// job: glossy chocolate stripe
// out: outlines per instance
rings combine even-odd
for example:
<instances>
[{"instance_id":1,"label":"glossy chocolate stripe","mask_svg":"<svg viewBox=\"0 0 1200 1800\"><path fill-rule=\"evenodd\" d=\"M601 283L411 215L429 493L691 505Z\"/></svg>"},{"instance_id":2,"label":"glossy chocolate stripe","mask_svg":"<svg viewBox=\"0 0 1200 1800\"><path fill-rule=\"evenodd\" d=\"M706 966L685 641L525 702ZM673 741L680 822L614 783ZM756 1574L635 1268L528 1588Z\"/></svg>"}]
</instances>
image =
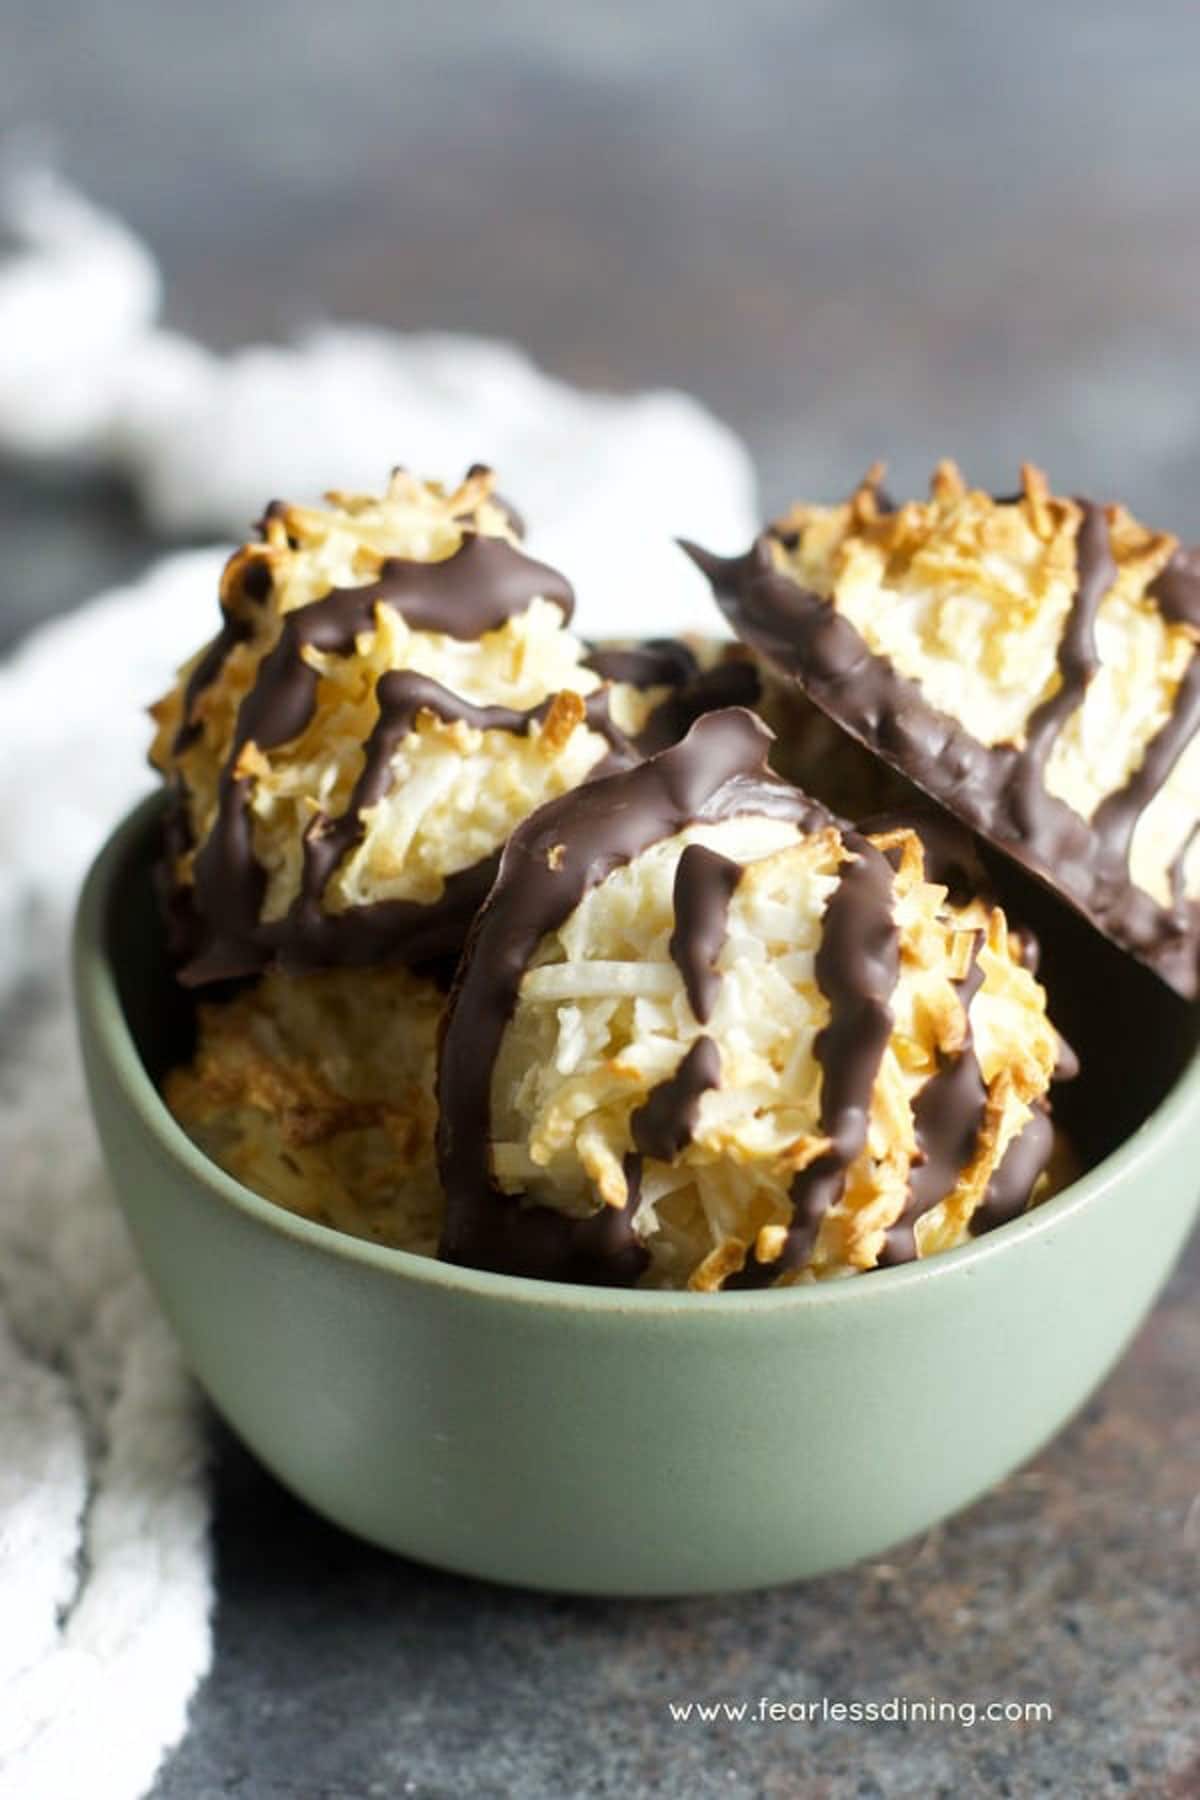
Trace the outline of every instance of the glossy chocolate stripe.
<instances>
[{"instance_id":1,"label":"glossy chocolate stripe","mask_svg":"<svg viewBox=\"0 0 1200 1800\"><path fill-rule=\"evenodd\" d=\"M1049 1162L1054 1143L1054 1130L1049 1116L1041 1106L1035 1106L1026 1125L1009 1144L970 1223L971 1235L978 1236L1009 1222L1024 1211L1037 1181Z\"/></svg>"},{"instance_id":2,"label":"glossy chocolate stripe","mask_svg":"<svg viewBox=\"0 0 1200 1800\"><path fill-rule=\"evenodd\" d=\"M253 921L246 933L222 935L188 909L189 889L175 889L171 898L177 953L186 958L177 977L186 988L250 976L273 964L289 969L360 966L399 961L447 985L473 918L492 885L500 861L498 849L476 863L446 876L437 901L384 900L305 918L303 931L294 931L291 916L271 922Z\"/></svg>"},{"instance_id":3,"label":"glossy chocolate stripe","mask_svg":"<svg viewBox=\"0 0 1200 1800\"><path fill-rule=\"evenodd\" d=\"M225 612L220 630L208 645L188 677L181 704L180 722L172 744L172 756L179 757L200 737L202 728L194 713L198 698L217 680L231 651L253 635L249 621Z\"/></svg>"},{"instance_id":4,"label":"glossy chocolate stripe","mask_svg":"<svg viewBox=\"0 0 1200 1800\"><path fill-rule=\"evenodd\" d=\"M751 1247L742 1270L724 1284L731 1289L763 1286L806 1263L826 1213L842 1196L849 1168L866 1145L872 1092L893 1023L890 1002L899 974L899 936L893 917L893 871L887 858L857 833L845 832L844 841L852 856L842 865L839 881L826 907L816 962L817 984L830 1004L830 1017L813 1046L821 1071L820 1126L831 1147L795 1176L790 1193L792 1215L779 1258L764 1264Z\"/></svg>"},{"instance_id":5,"label":"glossy chocolate stripe","mask_svg":"<svg viewBox=\"0 0 1200 1800\"><path fill-rule=\"evenodd\" d=\"M677 865L673 887L674 930L669 941L669 952L679 971L694 1015L700 1023L707 1023L719 992L720 978L715 965L725 938L729 903L743 872L741 865L701 844L687 844Z\"/></svg>"},{"instance_id":6,"label":"glossy chocolate stripe","mask_svg":"<svg viewBox=\"0 0 1200 1800\"><path fill-rule=\"evenodd\" d=\"M218 678L229 655L236 646L251 639L254 633L253 620L232 611L232 603L237 597L260 605L270 594L273 579L270 564L262 554L253 555L244 550L233 553L222 575L222 626L194 667L186 683L181 705L180 723L172 747L172 754L178 758L200 737L201 725L193 716L197 700Z\"/></svg>"},{"instance_id":7,"label":"glossy chocolate stripe","mask_svg":"<svg viewBox=\"0 0 1200 1800\"><path fill-rule=\"evenodd\" d=\"M952 1194L962 1172L974 1156L985 1114L987 1094L974 1048L969 1008L984 979L978 958L983 934L975 933L968 973L956 986L963 1011L963 1041L957 1051L941 1059L939 1068L926 1082L915 1099L913 1116L918 1158L910 1169L908 1201L903 1212L887 1231L878 1259L879 1266L891 1266L916 1259L917 1251L915 1227L921 1217Z\"/></svg>"},{"instance_id":8,"label":"glossy chocolate stripe","mask_svg":"<svg viewBox=\"0 0 1200 1800\"><path fill-rule=\"evenodd\" d=\"M1045 791L1045 768L1057 739L1070 717L1080 708L1099 663L1095 639L1095 624L1101 602L1115 580L1117 571L1111 552L1107 519L1102 509L1089 502L1081 501L1082 512L1076 535L1076 588L1062 629L1057 658L1058 688L1035 708L1026 725L1024 750L1014 766L1013 813L1020 830L1031 835L1037 832L1039 807Z\"/></svg>"},{"instance_id":9,"label":"glossy chocolate stripe","mask_svg":"<svg viewBox=\"0 0 1200 1800\"><path fill-rule=\"evenodd\" d=\"M717 1046L711 1038L701 1035L689 1048L674 1073L651 1090L644 1104L631 1115L630 1128L635 1149L643 1156L667 1163L671 1162L692 1142L703 1094L720 1086L721 1060Z\"/></svg>"},{"instance_id":10,"label":"glossy chocolate stripe","mask_svg":"<svg viewBox=\"0 0 1200 1800\"><path fill-rule=\"evenodd\" d=\"M1184 624L1200 630L1200 547L1176 548L1161 572L1150 585L1148 592L1156 602L1163 617L1169 624Z\"/></svg>"}]
</instances>

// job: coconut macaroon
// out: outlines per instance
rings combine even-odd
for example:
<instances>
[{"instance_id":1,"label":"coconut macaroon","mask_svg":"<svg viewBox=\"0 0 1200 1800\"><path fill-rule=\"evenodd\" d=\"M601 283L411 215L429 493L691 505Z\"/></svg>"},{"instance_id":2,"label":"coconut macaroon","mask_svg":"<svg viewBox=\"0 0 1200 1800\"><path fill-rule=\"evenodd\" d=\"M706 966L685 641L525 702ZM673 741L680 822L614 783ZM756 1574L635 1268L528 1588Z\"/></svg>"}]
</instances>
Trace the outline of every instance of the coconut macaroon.
<instances>
[{"instance_id":1,"label":"coconut macaroon","mask_svg":"<svg viewBox=\"0 0 1200 1800\"><path fill-rule=\"evenodd\" d=\"M632 741L669 692L670 682L641 687L608 681L585 661L586 648L568 629L573 604L569 582L519 549L516 517L495 495L491 471L476 467L452 493L398 471L383 497L331 494L323 509L273 503L260 527L263 540L237 550L223 573L221 631L153 710L157 731L151 755L175 795L168 850L172 913L185 951L181 978L190 985L254 972L264 967L371 963L384 956L416 965L455 952L494 871L496 852L515 824L539 804L587 779L606 760L615 766L637 758Z\"/></svg>"},{"instance_id":2,"label":"coconut macaroon","mask_svg":"<svg viewBox=\"0 0 1200 1800\"><path fill-rule=\"evenodd\" d=\"M929 499L895 507L883 497L877 467L842 506L800 504L761 535L745 557L725 560L686 546L708 574L733 629L850 734L1062 893L1112 938L1141 957L1188 998L1200 989L1200 561L1172 536L1140 525L1125 508L1054 496L1039 470L1024 467L1021 493L1001 500L968 488L952 462L936 470Z\"/></svg>"},{"instance_id":3,"label":"coconut macaroon","mask_svg":"<svg viewBox=\"0 0 1200 1800\"><path fill-rule=\"evenodd\" d=\"M1015 1215L1044 1188L1053 1139L1046 1098L1062 1052L1040 985L1025 966L1002 911L976 898L957 905L927 874L922 840L908 828L862 837L765 768L770 733L746 711L707 715L681 743L647 762L554 801L515 833L466 949L439 1060L439 1158L448 1202L441 1254L455 1261L541 1277L709 1290L835 1277L934 1253Z\"/></svg>"},{"instance_id":4,"label":"coconut macaroon","mask_svg":"<svg viewBox=\"0 0 1200 1800\"><path fill-rule=\"evenodd\" d=\"M164 1085L164 1097L181 1126L217 1164L260 1195L306 1218L382 1244L432 1255L441 1225L441 1193L434 1160L434 1077L436 1037L445 997L434 985L399 967L293 972L270 971L230 1001L198 1006L196 1053L188 1065L170 1072Z\"/></svg>"}]
</instances>

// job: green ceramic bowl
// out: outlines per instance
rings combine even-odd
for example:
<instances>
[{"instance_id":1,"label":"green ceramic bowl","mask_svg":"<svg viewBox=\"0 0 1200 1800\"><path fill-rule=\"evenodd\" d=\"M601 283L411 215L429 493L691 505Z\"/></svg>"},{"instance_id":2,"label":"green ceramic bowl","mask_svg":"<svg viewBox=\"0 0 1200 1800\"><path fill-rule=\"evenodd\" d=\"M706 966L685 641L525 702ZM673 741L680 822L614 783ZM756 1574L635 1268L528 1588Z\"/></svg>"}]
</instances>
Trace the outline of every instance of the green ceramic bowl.
<instances>
[{"instance_id":1,"label":"green ceramic bowl","mask_svg":"<svg viewBox=\"0 0 1200 1800\"><path fill-rule=\"evenodd\" d=\"M1172 1266L1196 1210L1200 1160L1200 1074L1191 1015L1146 977L1108 1050L1089 1103L1107 1122L1144 1120L1084 1178L1033 1215L931 1262L819 1287L715 1297L581 1289L461 1270L363 1243L291 1216L238 1185L195 1149L161 1104L155 1079L186 1042L187 1017L168 975L151 887L158 803L148 801L115 833L90 873L79 908L75 953L79 1018L92 1101L115 1187L152 1283L200 1381L232 1427L282 1481L330 1519L376 1543L452 1570L550 1589L650 1595L744 1588L807 1576L880 1552L961 1507L1033 1452L1082 1404L1120 1353ZM1112 999L1129 964L1116 956L1083 985Z\"/></svg>"}]
</instances>

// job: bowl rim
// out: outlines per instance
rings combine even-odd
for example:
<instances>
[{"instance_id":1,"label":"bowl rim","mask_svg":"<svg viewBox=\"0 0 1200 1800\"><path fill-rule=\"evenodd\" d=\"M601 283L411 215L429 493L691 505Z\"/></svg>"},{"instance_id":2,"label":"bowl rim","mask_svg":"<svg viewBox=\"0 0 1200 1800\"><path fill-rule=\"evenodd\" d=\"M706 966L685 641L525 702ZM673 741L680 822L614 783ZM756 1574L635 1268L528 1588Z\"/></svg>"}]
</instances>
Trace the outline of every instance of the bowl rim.
<instances>
[{"instance_id":1,"label":"bowl rim","mask_svg":"<svg viewBox=\"0 0 1200 1800\"><path fill-rule=\"evenodd\" d=\"M1107 1157L1038 1208L967 1243L927 1259L846 1279L781 1288L708 1294L683 1291L590 1286L507 1275L457 1265L361 1239L293 1213L249 1189L208 1157L177 1123L147 1071L125 1015L105 939L110 900L132 850L160 815L165 797L159 789L142 798L113 829L94 858L80 892L73 929L72 956L76 1009L105 1056L122 1099L166 1155L219 1204L230 1206L271 1231L308 1248L428 1288L477 1297L561 1307L584 1313L696 1314L700 1308L730 1319L787 1309L871 1304L871 1298L964 1274L1048 1236L1122 1183L1134 1183L1150 1159L1200 1119L1200 1046L1148 1119Z\"/></svg>"}]
</instances>

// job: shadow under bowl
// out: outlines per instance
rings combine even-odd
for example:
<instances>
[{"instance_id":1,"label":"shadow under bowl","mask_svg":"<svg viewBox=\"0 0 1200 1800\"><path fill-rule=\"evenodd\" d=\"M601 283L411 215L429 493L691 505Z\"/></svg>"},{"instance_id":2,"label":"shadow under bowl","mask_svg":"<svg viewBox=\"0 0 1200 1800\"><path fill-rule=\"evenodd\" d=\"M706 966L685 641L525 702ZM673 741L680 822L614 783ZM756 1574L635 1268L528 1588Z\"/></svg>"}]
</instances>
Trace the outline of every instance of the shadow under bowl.
<instances>
[{"instance_id":1,"label":"shadow under bowl","mask_svg":"<svg viewBox=\"0 0 1200 1800\"><path fill-rule=\"evenodd\" d=\"M1066 1191L1031 1214L937 1259L822 1286L715 1296L580 1288L487 1275L365 1243L288 1214L229 1178L191 1143L159 1098L158 1079L189 1048L190 1007L170 975L152 884L161 806L156 797L137 808L101 851L81 895L75 934L75 988L89 1091L113 1182L150 1280L197 1376L228 1423L281 1481L331 1520L375 1543L451 1570L550 1590L648 1595L714 1592L794 1580L877 1554L965 1505L1041 1446L1091 1394L1144 1316L1184 1242L1200 1195L1200 1073L1194 1013L1089 934L1074 993L1104 994L1092 1040L1077 1045L1098 1070L1089 1114L1087 1078L1075 1087L1075 1128L1099 1162ZM1075 1006L1077 1033L1090 1031L1088 1006Z\"/></svg>"}]
</instances>

